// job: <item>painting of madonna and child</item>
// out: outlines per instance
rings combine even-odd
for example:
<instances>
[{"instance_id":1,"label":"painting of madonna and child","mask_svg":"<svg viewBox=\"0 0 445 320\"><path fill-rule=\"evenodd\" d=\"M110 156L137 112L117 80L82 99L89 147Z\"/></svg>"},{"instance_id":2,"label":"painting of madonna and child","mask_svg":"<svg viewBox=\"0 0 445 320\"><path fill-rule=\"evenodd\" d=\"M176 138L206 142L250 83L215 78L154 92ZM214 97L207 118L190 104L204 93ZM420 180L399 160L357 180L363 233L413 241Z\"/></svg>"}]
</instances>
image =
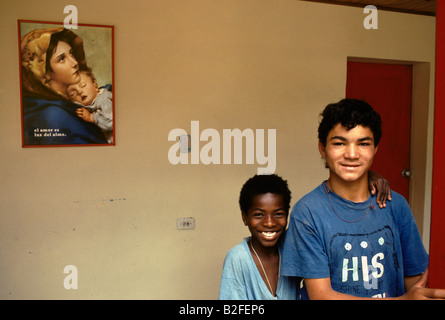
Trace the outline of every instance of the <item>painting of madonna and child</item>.
<instances>
[{"instance_id":1,"label":"painting of madonna and child","mask_svg":"<svg viewBox=\"0 0 445 320\"><path fill-rule=\"evenodd\" d=\"M51 146L60 146L115 145L113 89L113 26L78 25L76 29L65 29L63 24L18 20L19 31L22 122L22 147Z\"/></svg>"}]
</instances>

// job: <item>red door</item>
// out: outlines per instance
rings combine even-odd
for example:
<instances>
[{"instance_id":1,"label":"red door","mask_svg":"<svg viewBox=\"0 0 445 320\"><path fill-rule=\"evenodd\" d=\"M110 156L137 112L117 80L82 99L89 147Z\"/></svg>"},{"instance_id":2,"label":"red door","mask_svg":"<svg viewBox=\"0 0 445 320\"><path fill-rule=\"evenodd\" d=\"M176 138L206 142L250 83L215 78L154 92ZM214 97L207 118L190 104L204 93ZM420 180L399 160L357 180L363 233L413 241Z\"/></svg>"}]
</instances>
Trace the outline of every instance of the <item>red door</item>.
<instances>
[{"instance_id":1,"label":"red door","mask_svg":"<svg viewBox=\"0 0 445 320\"><path fill-rule=\"evenodd\" d=\"M412 66L406 65L371 63L347 62L347 74L346 97L365 100L381 115L383 134L371 170L375 171L385 177L390 183L391 188L409 200L409 178L403 176L402 171L410 169L410 144L411 122L412 76Z\"/></svg>"},{"instance_id":2,"label":"red door","mask_svg":"<svg viewBox=\"0 0 445 320\"><path fill-rule=\"evenodd\" d=\"M437 1L437 8L436 31L436 71L435 94L434 136L433 178L432 193L431 228L429 280L430 287L439 288L445 288L445 213L443 201L445 197L445 171L444 167L445 159L445 128L444 124L445 120L445 90L444 92L445 83L445 1Z\"/></svg>"}]
</instances>

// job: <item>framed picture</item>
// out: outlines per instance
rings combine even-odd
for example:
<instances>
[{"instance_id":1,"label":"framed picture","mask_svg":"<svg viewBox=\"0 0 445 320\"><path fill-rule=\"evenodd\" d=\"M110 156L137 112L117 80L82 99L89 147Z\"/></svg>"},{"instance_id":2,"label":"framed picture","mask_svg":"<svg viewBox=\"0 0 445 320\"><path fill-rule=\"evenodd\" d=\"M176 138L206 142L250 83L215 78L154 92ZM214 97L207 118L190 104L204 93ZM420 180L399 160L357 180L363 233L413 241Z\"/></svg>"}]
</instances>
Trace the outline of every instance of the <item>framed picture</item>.
<instances>
[{"instance_id":1,"label":"framed picture","mask_svg":"<svg viewBox=\"0 0 445 320\"><path fill-rule=\"evenodd\" d=\"M61 23L57 23L23 20L18 20L20 67L22 134L22 147L81 146L106 146L115 145L114 88L114 26L86 25L78 24L77 28L67 29Z\"/></svg>"}]
</instances>

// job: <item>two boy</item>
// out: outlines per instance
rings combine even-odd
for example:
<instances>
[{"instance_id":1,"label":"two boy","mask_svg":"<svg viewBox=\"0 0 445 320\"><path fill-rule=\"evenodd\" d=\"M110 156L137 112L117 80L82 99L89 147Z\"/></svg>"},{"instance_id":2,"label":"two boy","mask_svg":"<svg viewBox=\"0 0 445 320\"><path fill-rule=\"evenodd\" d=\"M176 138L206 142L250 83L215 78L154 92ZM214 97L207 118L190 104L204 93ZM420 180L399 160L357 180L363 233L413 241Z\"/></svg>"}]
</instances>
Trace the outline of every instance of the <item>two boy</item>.
<instances>
[{"instance_id":1,"label":"two boy","mask_svg":"<svg viewBox=\"0 0 445 320\"><path fill-rule=\"evenodd\" d=\"M281 263L280 276L287 279L304 278L305 289L310 299L334 299L381 298L403 298L410 299L431 297L436 298L445 298L445 290L425 289L426 274L422 277L428 266L428 256L422 243L410 209L405 199L396 192L392 192L391 202L382 208L378 208L376 197L370 193L368 185L369 171L381 137L381 118L366 102L350 99L344 99L338 103L329 105L325 108L319 128L319 150L329 169L329 179L301 199L293 208L283 247Z\"/></svg>"}]
</instances>

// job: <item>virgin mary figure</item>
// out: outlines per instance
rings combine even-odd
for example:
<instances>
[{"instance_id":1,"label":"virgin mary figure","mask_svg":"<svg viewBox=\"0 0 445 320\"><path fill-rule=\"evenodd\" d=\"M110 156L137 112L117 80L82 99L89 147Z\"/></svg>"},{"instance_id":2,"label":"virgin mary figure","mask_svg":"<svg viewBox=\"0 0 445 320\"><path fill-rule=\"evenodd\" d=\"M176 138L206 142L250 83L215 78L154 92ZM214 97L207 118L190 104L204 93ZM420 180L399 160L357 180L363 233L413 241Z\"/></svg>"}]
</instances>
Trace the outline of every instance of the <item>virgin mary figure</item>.
<instances>
[{"instance_id":1,"label":"virgin mary figure","mask_svg":"<svg viewBox=\"0 0 445 320\"><path fill-rule=\"evenodd\" d=\"M53 28L49 29L37 29L29 32L21 38L21 60L23 124L23 146L44 145L72 145L91 144L95 145L108 144L105 136L95 124L83 121L76 113L76 109L80 106L74 104L67 96L67 87L80 81L79 71L91 71L86 62L82 39L70 30L62 28Z\"/></svg>"}]
</instances>

